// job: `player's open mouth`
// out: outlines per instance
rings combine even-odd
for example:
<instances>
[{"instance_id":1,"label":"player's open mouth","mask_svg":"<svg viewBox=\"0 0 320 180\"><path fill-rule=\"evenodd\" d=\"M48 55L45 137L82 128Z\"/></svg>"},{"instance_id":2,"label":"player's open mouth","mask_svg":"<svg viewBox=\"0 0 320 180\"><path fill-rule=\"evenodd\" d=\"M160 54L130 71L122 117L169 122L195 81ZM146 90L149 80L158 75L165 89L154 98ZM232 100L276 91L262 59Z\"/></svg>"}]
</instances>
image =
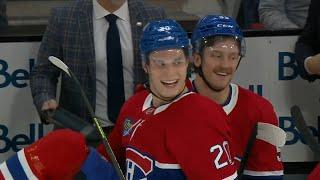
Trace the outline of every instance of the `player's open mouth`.
<instances>
[{"instance_id":1,"label":"player's open mouth","mask_svg":"<svg viewBox=\"0 0 320 180\"><path fill-rule=\"evenodd\" d=\"M161 81L161 83L165 86L171 87L175 86L178 82L178 80L172 80L168 81Z\"/></svg>"},{"instance_id":2,"label":"player's open mouth","mask_svg":"<svg viewBox=\"0 0 320 180\"><path fill-rule=\"evenodd\" d=\"M228 74L229 73L220 72L215 73L220 76L227 76Z\"/></svg>"}]
</instances>

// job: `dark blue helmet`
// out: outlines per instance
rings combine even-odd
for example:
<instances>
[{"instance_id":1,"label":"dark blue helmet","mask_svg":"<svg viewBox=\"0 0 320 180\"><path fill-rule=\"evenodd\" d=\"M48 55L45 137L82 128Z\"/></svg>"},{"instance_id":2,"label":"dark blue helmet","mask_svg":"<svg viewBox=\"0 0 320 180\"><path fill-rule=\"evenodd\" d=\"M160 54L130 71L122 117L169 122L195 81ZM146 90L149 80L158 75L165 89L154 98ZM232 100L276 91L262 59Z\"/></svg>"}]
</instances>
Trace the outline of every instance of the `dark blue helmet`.
<instances>
[{"instance_id":1,"label":"dark blue helmet","mask_svg":"<svg viewBox=\"0 0 320 180\"><path fill-rule=\"evenodd\" d=\"M229 36L233 37L240 42L242 46L245 45L241 42L243 41L243 34L241 29L234 19L228 16L220 15L210 15L203 17L197 24L197 25L192 34L191 41L191 42L195 49L201 41L206 39L207 38L217 36ZM240 52L242 54L245 52ZM241 51L245 50L241 49Z\"/></svg>"},{"instance_id":2,"label":"dark blue helmet","mask_svg":"<svg viewBox=\"0 0 320 180\"><path fill-rule=\"evenodd\" d=\"M187 34L183 28L176 21L169 19L164 19L166 20L153 21L147 24L144 28L140 44L140 50L144 60L145 56L151 52L158 50L172 49L177 48L188 48L190 47L190 43Z\"/></svg>"}]
</instances>

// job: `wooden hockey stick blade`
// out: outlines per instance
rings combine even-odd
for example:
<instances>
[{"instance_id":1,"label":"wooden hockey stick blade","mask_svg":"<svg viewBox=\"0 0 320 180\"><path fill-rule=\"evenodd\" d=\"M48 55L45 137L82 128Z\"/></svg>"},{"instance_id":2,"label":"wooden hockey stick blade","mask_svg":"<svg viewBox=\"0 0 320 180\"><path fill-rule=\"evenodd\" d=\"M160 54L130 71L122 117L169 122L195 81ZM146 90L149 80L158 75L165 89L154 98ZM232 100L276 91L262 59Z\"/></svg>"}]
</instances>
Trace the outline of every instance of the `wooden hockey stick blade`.
<instances>
[{"instance_id":1,"label":"wooden hockey stick blade","mask_svg":"<svg viewBox=\"0 0 320 180\"><path fill-rule=\"evenodd\" d=\"M320 146L319 144L311 133L303 117L302 113L300 109L297 105L291 107L291 114L294 119L295 119L295 123L298 130L305 141L312 151L316 154L318 160L320 156Z\"/></svg>"},{"instance_id":2,"label":"wooden hockey stick blade","mask_svg":"<svg viewBox=\"0 0 320 180\"><path fill-rule=\"evenodd\" d=\"M280 128L274 125L267 123L258 122L254 127L248 140L245 152L240 164L238 171L238 179L241 180L243 179L243 174L248 158L249 157L255 140L258 139L262 140L271 144L277 147L281 147L285 144L286 140L286 133Z\"/></svg>"},{"instance_id":3,"label":"wooden hockey stick blade","mask_svg":"<svg viewBox=\"0 0 320 180\"><path fill-rule=\"evenodd\" d=\"M267 123L258 122L257 130L257 134L256 138L262 140L271 144L277 147L281 147L285 145L286 139L286 132L277 126Z\"/></svg>"}]
</instances>

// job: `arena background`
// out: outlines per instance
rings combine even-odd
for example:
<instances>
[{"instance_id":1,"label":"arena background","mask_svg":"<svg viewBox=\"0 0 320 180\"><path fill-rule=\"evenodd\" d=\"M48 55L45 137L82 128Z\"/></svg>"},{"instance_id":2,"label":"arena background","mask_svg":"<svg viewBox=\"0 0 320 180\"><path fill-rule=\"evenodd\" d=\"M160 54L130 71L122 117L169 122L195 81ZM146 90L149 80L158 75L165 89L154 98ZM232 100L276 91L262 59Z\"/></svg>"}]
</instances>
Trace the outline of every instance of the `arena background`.
<instances>
[{"instance_id":1,"label":"arena background","mask_svg":"<svg viewBox=\"0 0 320 180\"><path fill-rule=\"evenodd\" d=\"M282 158L285 163L285 172L288 174L308 174L315 164L314 155L304 143L295 127L293 119L290 115L290 107L294 105L300 106L307 122L315 137L319 140L319 98L318 94L320 86L317 82L311 83L301 79L297 73L296 64L293 52L295 42L297 38L297 32L279 32L246 32L246 55L242 60L235 78L235 82L265 97L271 101L279 117L280 127L286 131L287 135L287 140L286 144L282 149ZM35 141L40 138L51 130L53 126L41 125L32 101L29 83L30 70L34 64L42 36L17 37L10 36L0 39L0 95L1 99L0 104L0 161L3 161L21 148Z\"/></svg>"}]
</instances>

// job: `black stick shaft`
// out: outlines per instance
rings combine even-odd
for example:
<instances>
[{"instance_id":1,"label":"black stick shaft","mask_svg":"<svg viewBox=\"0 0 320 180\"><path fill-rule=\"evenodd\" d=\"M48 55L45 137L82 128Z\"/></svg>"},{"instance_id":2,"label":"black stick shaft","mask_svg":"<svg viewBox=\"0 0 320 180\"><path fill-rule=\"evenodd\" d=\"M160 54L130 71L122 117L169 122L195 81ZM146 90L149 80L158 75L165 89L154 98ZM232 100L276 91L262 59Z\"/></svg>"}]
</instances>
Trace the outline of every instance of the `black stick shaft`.
<instances>
[{"instance_id":1,"label":"black stick shaft","mask_svg":"<svg viewBox=\"0 0 320 180\"><path fill-rule=\"evenodd\" d=\"M78 80L75 76L69 68L69 72L71 76L71 79L72 77L79 88L84 101L86 106L87 107L92 118L96 128L101 138L106 151L109 156L114 167L118 175L120 180L125 180L125 178L122 172L118 162L114 154L106 136L101 126L99 121L96 117L87 97Z\"/></svg>"},{"instance_id":2,"label":"black stick shaft","mask_svg":"<svg viewBox=\"0 0 320 180\"><path fill-rule=\"evenodd\" d=\"M295 121L296 126L302 137L310 148L315 154L317 159L319 159L320 157L320 146L317 141L314 137L310 131L309 127L307 125L305 120L299 107L295 105L296 106L291 107L291 114Z\"/></svg>"},{"instance_id":3,"label":"black stick shaft","mask_svg":"<svg viewBox=\"0 0 320 180\"><path fill-rule=\"evenodd\" d=\"M257 126L259 125L255 124L252 130L250 137L249 137L245 151L245 152L241 161L240 166L238 170L238 179L241 180L243 179L243 173L246 166L247 161L251 152L255 139L256 141L257 131Z\"/></svg>"}]
</instances>

